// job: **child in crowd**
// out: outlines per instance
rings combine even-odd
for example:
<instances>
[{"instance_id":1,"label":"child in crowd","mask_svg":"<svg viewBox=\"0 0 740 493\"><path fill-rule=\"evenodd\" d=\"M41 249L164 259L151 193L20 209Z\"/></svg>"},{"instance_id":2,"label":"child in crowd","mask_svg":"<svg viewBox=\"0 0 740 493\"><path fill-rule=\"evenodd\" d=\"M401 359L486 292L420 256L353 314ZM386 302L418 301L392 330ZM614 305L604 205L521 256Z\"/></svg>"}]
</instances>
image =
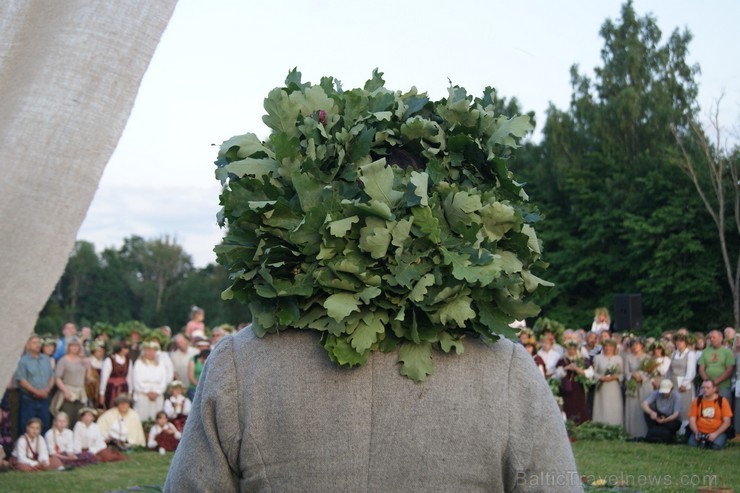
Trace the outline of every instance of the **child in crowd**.
<instances>
[{"instance_id":1,"label":"child in crowd","mask_svg":"<svg viewBox=\"0 0 740 493\"><path fill-rule=\"evenodd\" d=\"M48 451L45 441L41 436L41 420L37 418L30 418L26 425L26 430L24 434L18 438L13 454L13 466L18 470L24 472L29 472L58 469L63 471L64 467L58 457L50 457Z\"/></svg>"},{"instance_id":2,"label":"child in crowd","mask_svg":"<svg viewBox=\"0 0 740 493\"><path fill-rule=\"evenodd\" d=\"M52 428L47 431L45 438L50 457L56 457L66 467L78 467L95 463L96 461L91 453L87 452L83 452L75 446L75 440L73 432L68 428L69 422L69 416L64 412L60 411L55 417Z\"/></svg>"},{"instance_id":3,"label":"child in crowd","mask_svg":"<svg viewBox=\"0 0 740 493\"><path fill-rule=\"evenodd\" d=\"M156 421L150 431L147 445L150 450L158 449L162 455L165 451L171 452L175 451L180 440L181 434L172 423L169 422L165 412L161 411L156 414Z\"/></svg>"},{"instance_id":4,"label":"child in crowd","mask_svg":"<svg viewBox=\"0 0 740 493\"><path fill-rule=\"evenodd\" d=\"M75 448L82 453L88 452L96 461L103 462L114 462L126 459L128 457L119 452L108 448L103 435L98 425L94 421L98 411L88 407L80 409L78 420L74 427L74 436Z\"/></svg>"},{"instance_id":5,"label":"child in crowd","mask_svg":"<svg viewBox=\"0 0 740 493\"><path fill-rule=\"evenodd\" d=\"M182 381L175 380L169 385L170 397L165 400L163 409L169 419L175 426L178 431L182 432L188 415L189 415L192 405L191 400L184 395L184 387Z\"/></svg>"}]
</instances>

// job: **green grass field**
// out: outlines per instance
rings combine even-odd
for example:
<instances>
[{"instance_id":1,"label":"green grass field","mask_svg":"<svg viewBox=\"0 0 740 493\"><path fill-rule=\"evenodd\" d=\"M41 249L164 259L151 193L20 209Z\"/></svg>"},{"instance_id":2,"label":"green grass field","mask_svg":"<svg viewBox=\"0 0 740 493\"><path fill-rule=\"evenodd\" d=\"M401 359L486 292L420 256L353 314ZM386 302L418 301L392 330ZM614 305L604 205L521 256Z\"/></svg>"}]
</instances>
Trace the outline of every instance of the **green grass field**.
<instances>
[{"instance_id":1,"label":"green grass field","mask_svg":"<svg viewBox=\"0 0 740 493\"><path fill-rule=\"evenodd\" d=\"M619 441L592 441L582 440L572 443L580 474L592 482L604 479L607 483L627 483L613 487L587 487L587 491L600 492L613 491L650 493L683 492L696 492L699 486L716 486L719 477L728 486L740 486L740 444L732 443L723 451L696 450L683 445L657 445ZM28 473L8 472L0 474L0 492L59 493L63 492L92 493L123 491L157 491L153 489L136 489L132 487L162 487L172 455L161 456L155 452L133 452L128 461L111 464L103 464L61 472Z\"/></svg>"}]
</instances>

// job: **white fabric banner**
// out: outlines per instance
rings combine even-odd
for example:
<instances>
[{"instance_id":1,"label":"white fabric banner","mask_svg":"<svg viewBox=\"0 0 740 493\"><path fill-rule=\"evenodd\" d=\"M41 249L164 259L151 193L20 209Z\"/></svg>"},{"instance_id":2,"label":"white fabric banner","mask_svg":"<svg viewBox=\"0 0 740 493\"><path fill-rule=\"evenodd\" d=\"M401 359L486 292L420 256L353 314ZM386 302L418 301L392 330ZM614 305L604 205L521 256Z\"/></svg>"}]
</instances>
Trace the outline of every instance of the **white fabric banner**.
<instances>
[{"instance_id":1,"label":"white fabric banner","mask_svg":"<svg viewBox=\"0 0 740 493\"><path fill-rule=\"evenodd\" d=\"M3 0L0 4L0 395L9 381L38 316L64 269L78 230L96 190L104 168L115 148L131 111L139 85L164 30L175 8L176 0L109 0L92 2L88 0Z\"/></svg>"}]
</instances>

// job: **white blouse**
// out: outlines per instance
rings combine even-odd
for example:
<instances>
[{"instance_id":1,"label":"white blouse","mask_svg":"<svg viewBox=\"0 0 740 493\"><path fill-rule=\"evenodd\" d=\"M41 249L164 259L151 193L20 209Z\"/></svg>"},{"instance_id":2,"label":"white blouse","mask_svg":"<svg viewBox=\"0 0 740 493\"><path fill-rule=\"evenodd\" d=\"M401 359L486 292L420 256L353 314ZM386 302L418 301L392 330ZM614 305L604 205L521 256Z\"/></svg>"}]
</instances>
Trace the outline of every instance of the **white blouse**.
<instances>
[{"instance_id":1,"label":"white blouse","mask_svg":"<svg viewBox=\"0 0 740 493\"><path fill-rule=\"evenodd\" d=\"M125 358L117 354L113 354L109 357L104 359L101 371L99 393L101 394L105 394L108 381L112 372L112 363L111 359L115 359L118 364L123 365L125 362ZM129 390L130 392L132 388L132 371L133 363L129 363L127 378L126 377Z\"/></svg>"},{"instance_id":2,"label":"white blouse","mask_svg":"<svg viewBox=\"0 0 740 493\"><path fill-rule=\"evenodd\" d=\"M88 427L81 421L79 421L75 424L73 436L74 435L75 446L76 450L80 451L87 449L90 453L95 454L105 449L107 446L99 426L95 423L91 423Z\"/></svg>"},{"instance_id":3,"label":"white blouse","mask_svg":"<svg viewBox=\"0 0 740 493\"><path fill-rule=\"evenodd\" d=\"M163 408L164 411L170 419L174 419L180 414L188 416L191 410L192 404L189 398L181 394L178 399L173 396L165 400Z\"/></svg>"},{"instance_id":4,"label":"white blouse","mask_svg":"<svg viewBox=\"0 0 740 493\"><path fill-rule=\"evenodd\" d=\"M168 371L164 364L147 362L142 358L138 358L134 365L133 374L133 391L142 393L155 392L160 395L164 394L168 384L167 377Z\"/></svg>"},{"instance_id":5,"label":"white blouse","mask_svg":"<svg viewBox=\"0 0 740 493\"><path fill-rule=\"evenodd\" d=\"M31 439L25 434L19 437L16 443L16 446L13 452L13 456L17 459L19 463L35 467L42 463L49 464L49 453L44 439L39 436L34 439ZM38 460L34 460L34 453L38 453Z\"/></svg>"},{"instance_id":6,"label":"white blouse","mask_svg":"<svg viewBox=\"0 0 740 493\"><path fill-rule=\"evenodd\" d=\"M72 430L66 429L60 431L53 427L48 430L45 436L46 443L50 454L65 454L70 452L75 454L80 452L80 450L75 448L74 434L73 434Z\"/></svg>"}]
</instances>

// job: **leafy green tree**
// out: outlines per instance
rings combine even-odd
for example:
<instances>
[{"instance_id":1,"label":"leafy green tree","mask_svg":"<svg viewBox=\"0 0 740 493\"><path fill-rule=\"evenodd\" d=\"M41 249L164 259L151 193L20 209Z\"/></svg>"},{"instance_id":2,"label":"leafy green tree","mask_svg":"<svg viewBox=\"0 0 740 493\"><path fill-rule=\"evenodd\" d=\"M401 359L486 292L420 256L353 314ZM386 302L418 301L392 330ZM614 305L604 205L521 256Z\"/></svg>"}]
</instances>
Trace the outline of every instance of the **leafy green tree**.
<instances>
[{"instance_id":1,"label":"leafy green tree","mask_svg":"<svg viewBox=\"0 0 740 493\"><path fill-rule=\"evenodd\" d=\"M614 293L642 292L647 330L669 329L686 323L700 329L720 322L722 306L714 302L725 294L717 282L718 258L707 254L716 244L699 212L702 208L688 179L673 165L676 144L670 127L687 128L698 108L696 104L698 67L686 63L691 34L676 30L661 44L662 35L653 16L638 17L630 1L623 6L619 21L606 20L599 32L604 40L601 66L595 69L593 80L580 72L575 65L571 70L573 93L568 110L548 109L541 145L533 145L518 154L514 168L528 183L527 191L548 217L539 229L551 267L548 275L556 284L544 304L549 315L572 325L586 325L594 307L610 304Z\"/></svg>"}]
</instances>

